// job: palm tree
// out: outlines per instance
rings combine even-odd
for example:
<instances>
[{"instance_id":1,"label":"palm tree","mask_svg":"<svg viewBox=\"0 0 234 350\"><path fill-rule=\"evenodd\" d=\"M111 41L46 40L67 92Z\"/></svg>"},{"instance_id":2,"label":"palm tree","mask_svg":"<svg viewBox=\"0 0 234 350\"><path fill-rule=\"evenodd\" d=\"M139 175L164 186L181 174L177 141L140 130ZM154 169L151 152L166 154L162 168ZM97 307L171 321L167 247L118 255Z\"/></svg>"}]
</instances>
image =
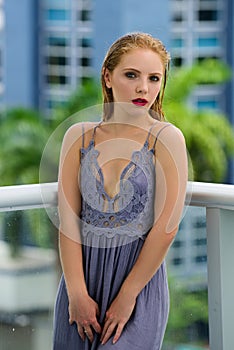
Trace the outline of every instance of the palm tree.
<instances>
[{"instance_id":1,"label":"palm tree","mask_svg":"<svg viewBox=\"0 0 234 350\"><path fill-rule=\"evenodd\" d=\"M221 114L216 111L207 109L201 110L193 108L187 101L194 90L199 88L201 84L223 84L230 76L229 69L222 62L211 60L207 60L189 67L174 68L167 86L164 109L168 120L180 128L185 136L187 147L193 166L193 178L190 180L201 181L216 182L224 180L227 168L227 163L230 156L234 154L234 135L233 130L225 115ZM171 310L165 339L169 344L189 341L188 330L196 325L203 325L204 329L208 329L207 322L208 318L207 303L207 291L201 291L193 292L186 290L186 287L178 288L178 284L173 279L169 279L171 295ZM183 303L179 302L183 299Z\"/></svg>"},{"instance_id":2,"label":"palm tree","mask_svg":"<svg viewBox=\"0 0 234 350\"><path fill-rule=\"evenodd\" d=\"M17 109L12 109L1 114L0 119L0 141L1 145L0 162L0 185L6 185L34 183L38 183L38 169L43 148L49 136L48 122L36 112L27 109L19 108ZM6 213L4 217L4 234L7 241L9 242L12 256L17 256L20 251L20 247L22 243L22 235L24 231L28 231L32 232L31 239L33 242L44 246L50 244L51 237L43 233L48 232L48 221L46 221L42 211L34 210L23 212L19 211Z\"/></svg>"},{"instance_id":3,"label":"palm tree","mask_svg":"<svg viewBox=\"0 0 234 350\"><path fill-rule=\"evenodd\" d=\"M102 95L99 83L95 78L86 78L83 82L74 92L70 97L66 103L54 113L56 117L55 118L56 127L61 120L62 121L66 118L71 116L80 111L89 107L101 104L102 99Z\"/></svg>"},{"instance_id":4,"label":"palm tree","mask_svg":"<svg viewBox=\"0 0 234 350\"><path fill-rule=\"evenodd\" d=\"M31 110L20 108L8 110L0 116L0 139L1 143L0 182L1 185L7 185L29 183L38 183L38 167L40 160L42 150L45 143L49 136L49 131L46 122L37 112Z\"/></svg>"},{"instance_id":5,"label":"palm tree","mask_svg":"<svg viewBox=\"0 0 234 350\"><path fill-rule=\"evenodd\" d=\"M199 88L201 84L224 84L230 77L230 70L223 62L218 60L207 59L190 67L173 68L167 86L164 103L164 107L166 119L181 129L185 137L190 161L190 180L209 182L219 182L224 180L227 170L227 166L229 159L234 153L234 135L232 127L225 115L214 110L192 108L188 101L190 96L195 89ZM89 79L72 95L63 109L58 110L56 120L61 120L89 106L101 104L101 93L100 84L94 79Z\"/></svg>"},{"instance_id":6,"label":"palm tree","mask_svg":"<svg viewBox=\"0 0 234 350\"><path fill-rule=\"evenodd\" d=\"M192 91L202 83L211 84L223 84L229 77L229 70L225 65L217 61L208 60L190 67L184 67L172 70L171 77L168 83L165 99L164 109L169 120L181 129L185 137L189 154L192 160L194 173L193 179L197 181L220 181L224 179L228 158L234 153L234 137L232 128L225 116L213 111L192 109L186 102ZM95 79L88 79L74 93L63 107L54 111L53 118L42 116L31 110L20 108L6 111L0 115L0 142L1 146L0 161L0 185L7 185L39 182L39 169L43 151L52 133L69 117L89 106L99 105L101 101L101 91L100 86ZM56 181L59 152L64 131L62 127L54 139L48 158L44 158L44 169L45 181ZM85 113L77 116L83 120L87 117ZM40 219L34 217L34 222Z\"/></svg>"},{"instance_id":7,"label":"palm tree","mask_svg":"<svg viewBox=\"0 0 234 350\"><path fill-rule=\"evenodd\" d=\"M193 169L193 179L197 181L212 182L216 182L223 181L226 174L229 157L234 154L234 135L233 130L225 115L216 111L207 109L202 110L193 108L186 102L193 91L202 84L222 84L229 78L230 74L228 67L222 62L215 60L204 60L203 62L195 64L191 67L184 67L177 69L173 69L171 77L169 80L166 93L164 107L168 120L170 121L181 129L185 137L188 151L192 161Z\"/></svg>"},{"instance_id":8,"label":"palm tree","mask_svg":"<svg viewBox=\"0 0 234 350\"><path fill-rule=\"evenodd\" d=\"M59 155L62 140L65 130L69 125L69 121L61 128L59 128L67 118L78 111L77 105L81 109L97 103L98 97L96 86L92 81L87 81L68 100L65 108L61 108L54 112L55 118L44 117L35 111L29 109L21 108L10 109L0 115L0 142L1 146L0 159L0 186L20 184L30 184L42 182L52 182L57 180ZM58 246L52 241L55 239L57 230L48 220L45 211L41 210L31 210L24 213L19 211L7 213L5 217L5 236L10 244L12 255L16 257L19 253L22 239L21 236L26 223L32 233L32 241L37 244L44 246ZM84 115L79 115L79 119Z\"/></svg>"}]
</instances>

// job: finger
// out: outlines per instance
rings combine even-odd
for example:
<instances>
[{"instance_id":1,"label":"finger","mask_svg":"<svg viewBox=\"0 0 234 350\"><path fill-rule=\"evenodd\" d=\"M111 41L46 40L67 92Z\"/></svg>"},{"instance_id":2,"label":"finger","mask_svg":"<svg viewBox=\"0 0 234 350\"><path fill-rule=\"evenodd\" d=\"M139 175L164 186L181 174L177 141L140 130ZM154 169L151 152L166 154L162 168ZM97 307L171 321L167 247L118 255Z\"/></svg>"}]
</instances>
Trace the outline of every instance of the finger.
<instances>
[{"instance_id":1,"label":"finger","mask_svg":"<svg viewBox=\"0 0 234 350\"><path fill-rule=\"evenodd\" d=\"M115 335L113 339L113 344L115 344L117 342L121 335L124 327L124 324L119 324L115 333Z\"/></svg>"},{"instance_id":2,"label":"finger","mask_svg":"<svg viewBox=\"0 0 234 350\"><path fill-rule=\"evenodd\" d=\"M84 330L82 326L78 325L78 332L80 336L83 341L85 340L85 335Z\"/></svg>"},{"instance_id":3,"label":"finger","mask_svg":"<svg viewBox=\"0 0 234 350\"><path fill-rule=\"evenodd\" d=\"M116 326L115 324L111 324L107 329L104 335L104 336L101 341L102 345L104 345L109 339L113 333L114 330Z\"/></svg>"},{"instance_id":4,"label":"finger","mask_svg":"<svg viewBox=\"0 0 234 350\"><path fill-rule=\"evenodd\" d=\"M87 337L90 341L92 344L93 340L93 332L90 326L86 326L84 329L84 332Z\"/></svg>"},{"instance_id":5,"label":"finger","mask_svg":"<svg viewBox=\"0 0 234 350\"><path fill-rule=\"evenodd\" d=\"M72 325L75 321L75 319L69 311L69 324Z\"/></svg>"},{"instance_id":6,"label":"finger","mask_svg":"<svg viewBox=\"0 0 234 350\"><path fill-rule=\"evenodd\" d=\"M99 308L97 303L96 306L96 314L99 318L100 314Z\"/></svg>"},{"instance_id":7,"label":"finger","mask_svg":"<svg viewBox=\"0 0 234 350\"><path fill-rule=\"evenodd\" d=\"M110 320L105 320L104 326L102 331L101 338L100 338L101 340L101 342L104 337L107 331L107 330L111 323Z\"/></svg>"},{"instance_id":8,"label":"finger","mask_svg":"<svg viewBox=\"0 0 234 350\"><path fill-rule=\"evenodd\" d=\"M100 325L97 320L93 322L92 325L93 329L98 333L101 333L102 330Z\"/></svg>"}]
</instances>

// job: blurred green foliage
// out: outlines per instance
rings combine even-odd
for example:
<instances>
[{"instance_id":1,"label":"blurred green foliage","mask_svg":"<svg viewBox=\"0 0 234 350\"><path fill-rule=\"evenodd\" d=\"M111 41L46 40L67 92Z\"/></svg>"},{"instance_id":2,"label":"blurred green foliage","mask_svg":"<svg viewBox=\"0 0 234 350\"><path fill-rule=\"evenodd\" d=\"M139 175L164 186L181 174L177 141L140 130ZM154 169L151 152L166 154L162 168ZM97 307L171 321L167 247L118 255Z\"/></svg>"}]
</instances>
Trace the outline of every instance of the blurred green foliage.
<instances>
[{"instance_id":1,"label":"blurred green foliage","mask_svg":"<svg viewBox=\"0 0 234 350\"><path fill-rule=\"evenodd\" d=\"M213 110L199 110L191 107L188 103L188 99L191 93L202 84L223 84L230 78L230 71L224 63L216 60L207 60L190 67L173 68L167 86L164 104L164 110L168 120L181 129L185 137L188 151L191 159L190 169L194 168L189 180L213 182L220 182L224 180L226 175L228 160L234 153L234 135L232 127L225 116ZM42 155L49 138L58 127L72 115L90 106L100 105L102 101L100 84L94 79L88 79L71 95L66 104L53 111L50 116L45 116L35 111L22 108L17 108L4 111L0 113L0 142L1 146L0 159L0 186L9 185L37 183L43 179L39 179L39 171ZM59 153L63 135L59 135L53 144L53 151L45 164L49 174L53 174L48 181L56 181L57 177ZM49 240L42 238L38 240L38 231L47 233L42 224L43 218L31 215L30 223L34 225L32 230L35 241L44 244ZM80 113L77 121L85 120L85 114Z\"/></svg>"},{"instance_id":2,"label":"blurred green foliage","mask_svg":"<svg viewBox=\"0 0 234 350\"><path fill-rule=\"evenodd\" d=\"M198 342L202 340L207 343L208 341L208 298L207 289L203 290L190 290L186 285L178 284L174 278L169 278L170 300L170 310L167 328L165 336L165 343L177 344L180 343Z\"/></svg>"},{"instance_id":3,"label":"blurred green foliage","mask_svg":"<svg viewBox=\"0 0 234 350\"><path fill-rule=\"evenodd\" d=\"M181 129L185 137L188 152L192 162L193 172L193 178L191 175L191 180L207 182L220 182L224 181L228 167L228 161L234 154L234 134L233 127L229 122L225 115L215 110L193 108L188 102L189 97L193 91L200 88L202 84L211 84L209 85L223 84L230 78L231 74L229 68L222 62L217 60L207 59L190 67L174 68L168 83L165 98L164 109L168 120Z\"/></svg>"},{"instance_id":4,"label":"blurred green foliage","mask_svg":"<svg viewBox=\"0 0 234 350\"><path fill-rule=\"evenodd\" d=\"M190 94L202 84L223 84L230 78L230 72L227 66L218 60L206 60L191 67L173 68L167 86L164 104L165 118L181 129L185 137L188 151L192 164L193 174L189 180L213 182L220 182L224 180L226 175L228 160L234 153L234 135L232 127L224 115L213 110L199 110L191 107L188 101ZM44 116L34 111L22 108L18 108L5 111L0 114L0 185L30 184L39 182L39 169L43 151L51 135L64 120L79 111L90 106L98 105L102 102L100 85L96 80L90 79L77 89L64 106L53 111L50 117ZM188 340L187 335L188 329L199 323L207 324L208 318L207 296L205 292L189 292L182 288L173 288L173 283L170 283L171 299L171 311L166 336L166 341L184 342ZM57 246L56 229L49 220L45 212L40 210L32 210L23 215L26 221L34 243L44 247ZM5 234L12 248L12 254L17 255L20 250L20 232L16 232L22 225L14 224L22 221L21 215L13 213L8 214ZM57 164L61 142L61 137L54 146L54 157L48 161L48 167L55 176L51 181L56 181L57 169Z\"/></svg>"}]
</instances>

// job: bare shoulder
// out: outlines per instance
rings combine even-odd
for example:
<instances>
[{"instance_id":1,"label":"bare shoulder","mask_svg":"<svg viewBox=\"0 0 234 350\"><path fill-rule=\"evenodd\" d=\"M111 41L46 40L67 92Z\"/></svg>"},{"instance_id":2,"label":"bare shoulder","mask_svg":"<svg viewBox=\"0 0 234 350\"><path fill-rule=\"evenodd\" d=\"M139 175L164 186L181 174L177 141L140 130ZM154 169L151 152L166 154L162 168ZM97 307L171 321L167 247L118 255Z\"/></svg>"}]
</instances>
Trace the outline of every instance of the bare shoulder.
<instances>
[{"instance_id":1,"label":"bare shoulder","mask_svg":"<svg viewBox=\"0 0 234 350\"><path fill-rule=\"evenodd\" d=\"M64 138L64 142L74 142L80 139L81 138L83 133L85 133L85 134L93 129L97 124L97 122L78 122L69 127L65 133Z\"/></svg>"},{"instance_id":2,"label":"bare shoulder","mask_svg":"<svg viewBox=\"0 0 234 350\"><path fill-rule=\"evenodd\" d=\"M157 134L156 136L160 144L162 144L168 147L173 150L175 146L177 149L181 147L185 148L185 140L184 136L182 132L179 128L172 124L168 122L160 122L160 125L157 130Z\"/></svg>"},{"instance_id":3,"label":"bare shoulder","mask_svg":"<svg viewBox=\"0 0 234 350\"><path fill-rule=\"evenodd\" d=\"M180 129L172 124L168 123L162 123L165 124L161 126L158 136L158 139L155 147L155 151L156 157L164 171L169 174L173 172L173 169L177 169L176 171L183 174L183 176L187 176L187 153L185 139L183 134Z\"/></svg>"},{"instance_id":4,"label":"bare shoulder","mask_svg":"<svg viewBox=\"0 0 234 350\"><path fill-rule=\"evenodd\" d=\"M65 135L68 134L68 135L79 134L81 135L82 133L90 130L94 128L97 123L95 122L78 122L69 127L66 132Z\"/></svg>"}]
</instances>

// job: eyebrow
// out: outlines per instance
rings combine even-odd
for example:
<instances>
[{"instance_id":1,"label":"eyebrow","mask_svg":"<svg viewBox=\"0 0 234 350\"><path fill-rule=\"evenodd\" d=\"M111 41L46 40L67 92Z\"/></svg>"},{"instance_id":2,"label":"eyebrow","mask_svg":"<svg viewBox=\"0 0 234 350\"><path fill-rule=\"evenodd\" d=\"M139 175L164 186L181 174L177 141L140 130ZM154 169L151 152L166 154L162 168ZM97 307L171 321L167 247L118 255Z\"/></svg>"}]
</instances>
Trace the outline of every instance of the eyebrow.
<instances>
[{"instance_id":1,"label":"eyebrow","mask_svg":"<svg viewBox=\"0 0 234 350\"><path fill-rule=\"evenodd\" d=\"M123 71L134 71L138 73L141 73L141 71L140 71L135 68L134 68L128 67L130 68L124 68ZM158 75L162 76L163 74L159 72L151 72L153 73L149 73L149 75Z\"/></svg>"}]
</instances>

